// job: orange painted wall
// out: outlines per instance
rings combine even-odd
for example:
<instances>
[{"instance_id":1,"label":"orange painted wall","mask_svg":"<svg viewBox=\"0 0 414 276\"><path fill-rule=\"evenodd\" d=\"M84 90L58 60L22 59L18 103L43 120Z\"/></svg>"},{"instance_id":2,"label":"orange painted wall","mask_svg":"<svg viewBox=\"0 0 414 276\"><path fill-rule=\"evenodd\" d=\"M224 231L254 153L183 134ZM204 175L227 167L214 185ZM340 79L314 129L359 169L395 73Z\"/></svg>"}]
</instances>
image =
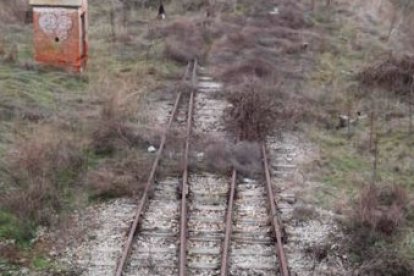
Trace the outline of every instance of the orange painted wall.
<instances>
[{"instance_id":1,"label":"orange painted wall","mask_svg":"<svg viewBox=\"0 0 414 276\"><path fill-rule=\"evenodd\" d=\"M85 9L83 8L56 7L34 7L33 12L34 36L35 60L40 63L61 67L71 70L82 71L86 63L87 55L87 46L86 33L84 36L82 32L87 30L87 16L85 13L85 27L82 27L81 15Z\"/></svg>"}]
</instances>

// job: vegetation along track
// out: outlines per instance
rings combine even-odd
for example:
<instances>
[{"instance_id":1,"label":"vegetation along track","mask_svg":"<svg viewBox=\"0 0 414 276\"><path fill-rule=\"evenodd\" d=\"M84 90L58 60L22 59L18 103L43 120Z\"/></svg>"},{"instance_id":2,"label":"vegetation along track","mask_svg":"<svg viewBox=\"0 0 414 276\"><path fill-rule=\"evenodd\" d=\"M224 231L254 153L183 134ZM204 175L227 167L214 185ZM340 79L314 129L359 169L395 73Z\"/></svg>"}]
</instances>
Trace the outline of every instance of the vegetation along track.
<instances>
[{"instance_id":1,"label":"vegetation along track","mask_svg":"<svg viewBox=\"0 0 414 276\"><path fill-rule=\"evenodd\" d=\"M148 180L147 185L139 205L120 259L117 265L116 276L127 275L281 275L288 276L287 260L283 251L282 240L270 178L265 145L261 147L263 158L263 175L257 179L243 178L234 168L231 179L221 174L189 172L188 165L192 128L201 135L209 133L225 135L224 124L221 122L226 103L213 95L221 90L221 85L213 81L205 70L195 63L187 68L186 79L192 67L192 87L186 108L180 104L182 91L178 95ZM168 132L173 124L186 125L186 141L182 151L182 179L170 177L160 181L153 181L162 156ZM199 70L201 75L196 77Z\"/></svg>"}]
</instances>

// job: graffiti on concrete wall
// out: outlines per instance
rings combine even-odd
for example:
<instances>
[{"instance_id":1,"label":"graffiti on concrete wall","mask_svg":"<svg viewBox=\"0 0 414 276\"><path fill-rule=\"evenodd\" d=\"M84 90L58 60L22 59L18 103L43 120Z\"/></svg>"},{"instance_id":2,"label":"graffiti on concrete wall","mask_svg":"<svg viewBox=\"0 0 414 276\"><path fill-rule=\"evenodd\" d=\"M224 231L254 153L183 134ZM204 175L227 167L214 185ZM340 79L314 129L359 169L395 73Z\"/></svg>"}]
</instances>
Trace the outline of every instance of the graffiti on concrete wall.
<instances>
[{"instance_id":1,"label":"graffiti on concrete wall","mask_svg":"<svg viewBox=\"0 0 414 276\"><path fill-rule=\"evenodd\" d=\"M40 18L39 16L39 25L41 29L46 35L55 37L56 41L63 41L67 39L69 35L72 28L72 19L68 11L64 9L46 9L39 9Z\"/></svg>"}]
</instances>

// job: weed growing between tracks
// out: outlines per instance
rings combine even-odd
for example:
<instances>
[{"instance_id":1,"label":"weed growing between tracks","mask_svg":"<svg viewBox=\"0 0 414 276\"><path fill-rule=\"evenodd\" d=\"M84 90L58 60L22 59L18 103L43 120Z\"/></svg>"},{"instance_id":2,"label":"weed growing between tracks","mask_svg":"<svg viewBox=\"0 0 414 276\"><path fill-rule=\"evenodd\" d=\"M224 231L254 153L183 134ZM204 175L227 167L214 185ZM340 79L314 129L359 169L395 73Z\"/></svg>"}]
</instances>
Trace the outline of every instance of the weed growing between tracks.
<instances>
[{"instance_id":1,"label":"weed growing between tracks","mask_svg":"<svg viewBox=\"0 0 414 276\"><path fill-rule=\"evenodd\" d=\"M194 144L194 152L190 159L190 169L198 172L203 171L228 175L234 167L239 173L248 177L254 177L262 172L262 162L260 145L256 142L243 141L236 143L220 138L206 136L208 137L198 137ZM202 158L200 159L200 153Z\"/></svg>"},{"instance_id":2,"label":"weed growing between tracks","mask_svg":"<svg viewBox=\"0 0 414 276\"><path fill-rule=\"evenodd\" d=\"M296 121L300 118L302 113L295 101L295 98L281 88L281 84L263 84L259 79L247 79L241 85L233 86L227 97L232 106L227 109L226 123L229 129L234 133L236 137L241 137L241 140L254 141L262 141L268 136L275 133L275 131L282 131L294 126Z\"/></svg>"},{"instance_id":3,"label":"weed growing between tracks","mask_svg":"<svg viewBox=\"0 0 414 276\"><path fill-rule=\"evenodd\" d=\"M253 139L261 136L260 132L269 133L283 129L295 129L305 133L315 144L320 146L321 158L310 165L310 169L303 172L313 181L321 181L320 188L307 198L313 203L348 214L348 207L361 188L357 183L370 183L373 172L373 141L378 137L378 165L376 173L378 183L391 183L407 190L407 195L413 192L413 158L412 137L407 130L409 125L409 89L411 85L411 61L393 57L379 66L366 66L384 53L390 53L381 36L383 30L366 20L360 22L350 15L354 13L349 7L347 1L341 1L328 7L316 6L313 10L303 1L277 1L277 15L269 15L275 4L267 1L257 1L253 4L239 0L235 13L212 22L211 29L220 24L224 27L214 35L219 38L213 41L208 58L216 77L223 81L227 90L232 92L229 98L233 105L226 114L235 135L243 133ZM367 248L366 258L361 254L355 258L351 258L351 264L361 268L364 276L370 271L375 274L382 269L391 275L409 275L412 270L404 270L412 266L410 246L412 218L403 206L400 213L407 223L390 224L395 230L390 236L380 233L373 244L367 239L359 239L360 245ZM262 102L259 96L248 100L250 93L255 95L251 86L247 89L245 84L238 86L246 78L259 80L265 88L256 86L255 90L273 90L269 102L255 106L255 100ZM255 117L249 114L260 114L261 107L273 113L281 112L281 122L268 120L270 132L266 127L257 127ZM353 124L348 128L340 128L338 123L340 115L348 115ZM381 247L386 248L395 256L383 265L371 260L389 256ZM266 83L274 84L283 79L280 89L266 88ZM346 233L352 238L361 228L356 227ZM343 194L346 202L341 208L337 205L341 198ZM295 113L283 118L284 108ZM395 211L394 207L388 206L385 213ZM278 108L278 99L286 105ZM374 124L370 123L370 114L374 115ZM250 90L244 100L243 90ZM359 79L369 85L360 86ZM265 112L264 117L274 117ZM401 267L397 266L399 257L401 261ZM350 220L356 220L355 216L351 216ZM375 232L368 226L369 232Z\"/></svg>"}]
</instances>

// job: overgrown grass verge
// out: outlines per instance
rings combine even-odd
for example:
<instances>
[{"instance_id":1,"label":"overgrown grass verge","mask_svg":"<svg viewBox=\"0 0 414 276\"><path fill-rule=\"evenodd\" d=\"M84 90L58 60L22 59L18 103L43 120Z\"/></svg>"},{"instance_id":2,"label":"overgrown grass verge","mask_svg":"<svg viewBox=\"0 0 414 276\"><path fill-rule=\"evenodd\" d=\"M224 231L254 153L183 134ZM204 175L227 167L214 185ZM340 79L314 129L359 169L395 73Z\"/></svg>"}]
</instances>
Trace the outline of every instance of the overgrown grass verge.
<instances>
[{"instance_id":1,"label":"overgrown grass verge","mask_svg":"<svg viewBox=\"0 0 414 276\"><path fill-rule=\"evenodd\" d=\"M80 76L68 73L53 68L39 67L32 62L32 26L23 24L18 18L13 20L0 16L0 91L0 178L0 247L6 241L14 244L6 250L0 250L0 259L6 263L29 267L34 270L54 273L59 269L47 252L36 251L36 235L39 226L58 227L63 219L75 209L80 209L93 202L121 196L135 196L139 194L153 156L145 151L158 134L148 131L148 127L142 125L143 117L139 110L142 96L160 87L160 81L176 78L181 65L165 57L165 37L150 38L151 29L158 29L159 22L146 10L134 9L128 10L132 15L125 26L122 21L122 11L117 8L112 9L112 2L104 0L90 2L90 57L87 71ZM115 12L114 25L110 19L111 11ZM112 37L113 28L116 32L116 37ZM20 262L21 257L27 261Z\"/></svg>"},{"instance_id":2,"label":"overgrown grass verge","mask_svg":"<svg viewBox=\"0 0 414 276\"><path fill-rule=\"evenodd\" d=\"M312 92L318 93L320 100L314 107L319 108L323 119L301 127L320 148L320 158L306 171L312 180L321 181L321 186L315 194L318 204L346 215L344 223L345 238L343 246L349 255L356 275L410 275L414 272L412 258L407 253L411 246L404 241L410 238L413 221L410 209L414 184L414 176L412 140L408 130L408 109L406 95L411 82L409 61L401 62L400 58L380 59L377 57L386 57L386 47L377 33L365 31L358 21L350 20L346 14L336 19L332 17L335 9L328 12L319 10L315 14L315 23L330 34L321 49L317 66L309 76ZM349 127L342 128L339 123L340 116L348 118ZM337 8L346 9L343 5Z\"/></svg>"}]
</instances>

